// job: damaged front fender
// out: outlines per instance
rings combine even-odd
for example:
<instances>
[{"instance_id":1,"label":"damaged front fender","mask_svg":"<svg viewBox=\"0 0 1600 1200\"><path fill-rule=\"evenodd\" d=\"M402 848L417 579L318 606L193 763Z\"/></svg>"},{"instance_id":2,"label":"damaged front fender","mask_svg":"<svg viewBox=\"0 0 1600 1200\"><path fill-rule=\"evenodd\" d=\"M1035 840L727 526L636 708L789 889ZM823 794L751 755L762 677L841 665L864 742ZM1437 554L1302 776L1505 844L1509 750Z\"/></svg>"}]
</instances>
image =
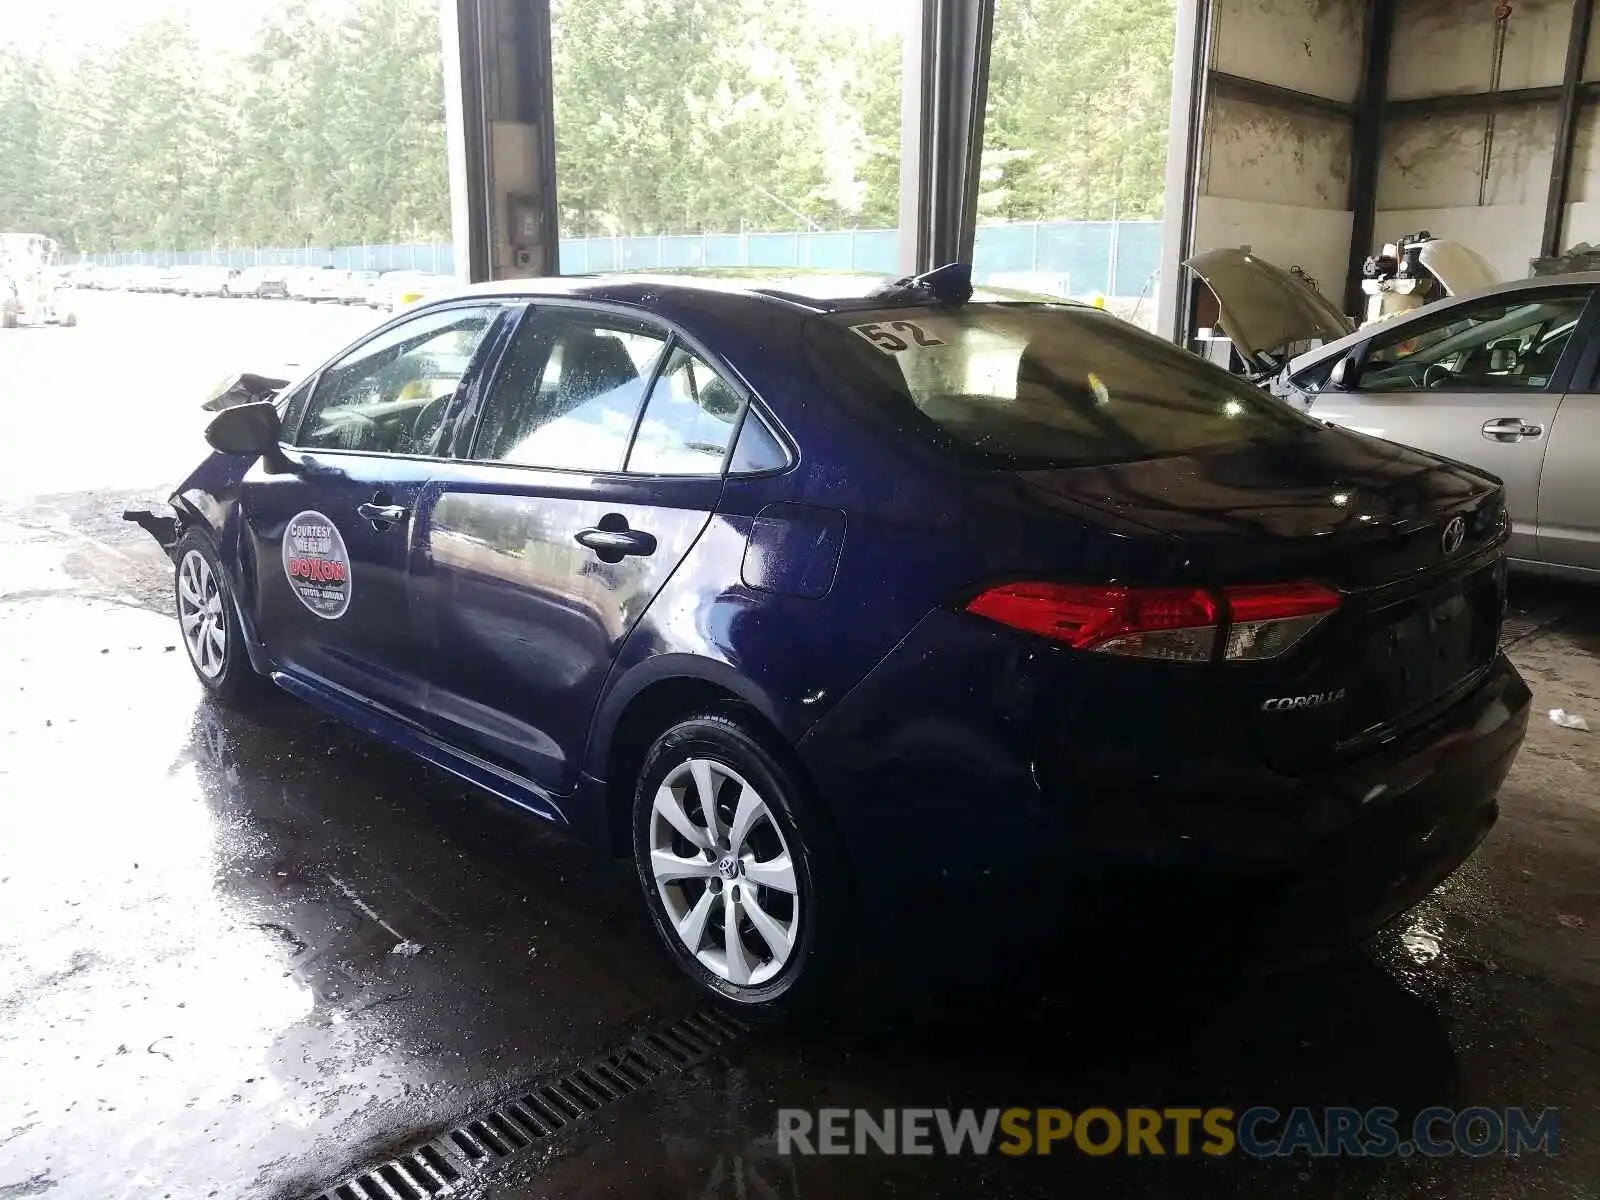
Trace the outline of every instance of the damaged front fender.
<instances>
[{"instance_id":1,"label":"damaged front fender","mask_svg":"<svg viewBox=\"0 0 1600 1200\"><path fill-rule=\"evenodd\" d=\"M180 522L174 515L164 515L148 509L130 509L123 512L123 519L137 524L152 535L170 559L181 534Z\"/></svg>"}]
</instances>

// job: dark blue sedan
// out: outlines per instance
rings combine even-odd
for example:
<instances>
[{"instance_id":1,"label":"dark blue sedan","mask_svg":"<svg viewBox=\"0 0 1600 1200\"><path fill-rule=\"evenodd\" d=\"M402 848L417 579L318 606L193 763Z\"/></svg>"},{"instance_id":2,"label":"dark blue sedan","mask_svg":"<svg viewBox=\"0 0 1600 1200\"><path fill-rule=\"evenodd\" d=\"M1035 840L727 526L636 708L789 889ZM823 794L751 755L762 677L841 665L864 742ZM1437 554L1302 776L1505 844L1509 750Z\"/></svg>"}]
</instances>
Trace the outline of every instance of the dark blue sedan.
<instances>
[{"instance_id":1,"label":"dark blue sedan","mask_svg":"<svg viewBox=\"0 0 1600 1200\"><path fill-rule=\"evenodd\" d=\"M663 943L699 986L753 1013L781 1015L815 999L882 923L940 936L944 912L1039 915L1185 924L1202 888L1210 906L1187 940L1282 949L1359 937L1414 904L1484 837L1526 725L1530 693L1499 650L1507 525L1499 482L1472 468L1317 422L1101 310L972 291L963 267L910 280L603 278L502 282L410 308L293 386L246 376L207 431L214 452L172 495L173 516L138 515L172 552L183 641L203 686L229 702L270 682L634 862Z\"/></svg>"}]
</instances>

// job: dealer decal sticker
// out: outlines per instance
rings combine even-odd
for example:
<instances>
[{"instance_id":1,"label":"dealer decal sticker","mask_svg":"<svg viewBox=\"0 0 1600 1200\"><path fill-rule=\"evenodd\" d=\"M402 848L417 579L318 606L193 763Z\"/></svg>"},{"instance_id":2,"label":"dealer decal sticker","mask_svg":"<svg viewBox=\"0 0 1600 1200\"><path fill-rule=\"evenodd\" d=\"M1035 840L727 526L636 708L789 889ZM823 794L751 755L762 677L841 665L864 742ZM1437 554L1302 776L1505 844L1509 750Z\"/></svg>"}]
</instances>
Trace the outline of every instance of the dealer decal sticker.
<instances>
[{"instance_id":1,"label":"dealer decal sticker","mask_svg":"<svg viewBox=\"0 0 1600 1200\"><path fill-rule=\"evenodd\" d=\"M351 583L347 550L341 535L330 519L319 512L307 510L298 514L287 523L282 544L282 555L285 572L291 587L301 602L316 616L329 620L341 618L349 608Z\"/></svg>"}]
</instances>

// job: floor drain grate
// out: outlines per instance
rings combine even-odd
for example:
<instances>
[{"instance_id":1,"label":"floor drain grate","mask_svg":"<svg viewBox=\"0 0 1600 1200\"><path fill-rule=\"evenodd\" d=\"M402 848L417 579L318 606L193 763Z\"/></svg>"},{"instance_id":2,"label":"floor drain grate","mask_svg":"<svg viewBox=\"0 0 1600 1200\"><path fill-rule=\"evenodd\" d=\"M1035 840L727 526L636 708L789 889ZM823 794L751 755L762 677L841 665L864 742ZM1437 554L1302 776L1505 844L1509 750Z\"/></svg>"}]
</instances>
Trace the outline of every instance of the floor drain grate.
<instances>
[{"instance_id":1,"label":"floor drain grate","mask_svg":"<svg viewBox=\"0 0 1600 1200\"><path fill-rule=\"evenodd\" d=\"M523 1093L506 1100L394 1158L315 1194L310 1200L422 1200L451 1193L464 1180L524 1152L660 1078L688 1070L750 1031L748 1024L709 1009L651 1027L620 1048L603 1053L565 1072L537 1081Z\"/></svg>"}]
</instances>

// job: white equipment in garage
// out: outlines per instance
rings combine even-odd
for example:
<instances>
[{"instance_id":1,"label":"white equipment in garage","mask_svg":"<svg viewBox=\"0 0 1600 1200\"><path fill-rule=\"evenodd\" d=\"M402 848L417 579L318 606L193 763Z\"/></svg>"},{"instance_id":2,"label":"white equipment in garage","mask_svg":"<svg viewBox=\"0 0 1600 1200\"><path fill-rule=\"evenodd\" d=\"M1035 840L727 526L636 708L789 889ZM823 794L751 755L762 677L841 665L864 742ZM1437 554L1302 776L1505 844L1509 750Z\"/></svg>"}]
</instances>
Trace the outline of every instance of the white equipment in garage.
<instances>
[{"instance_id":1,"label":"white equipment in garage","mask_svg":"<svg viewBox=\"0 0 1600 1200\"><path fill-rule=\"evenodd\" d=\"M1444 295L1459 295L1489 287L1502 280L1480 255L1459 243L1433 237L1428 231L1420 231L1384 245L1380 253L1369 257L1363 265L1361 288L1367 298L1362 327L1413 309Z\"/></svg>"}]
</instances>

